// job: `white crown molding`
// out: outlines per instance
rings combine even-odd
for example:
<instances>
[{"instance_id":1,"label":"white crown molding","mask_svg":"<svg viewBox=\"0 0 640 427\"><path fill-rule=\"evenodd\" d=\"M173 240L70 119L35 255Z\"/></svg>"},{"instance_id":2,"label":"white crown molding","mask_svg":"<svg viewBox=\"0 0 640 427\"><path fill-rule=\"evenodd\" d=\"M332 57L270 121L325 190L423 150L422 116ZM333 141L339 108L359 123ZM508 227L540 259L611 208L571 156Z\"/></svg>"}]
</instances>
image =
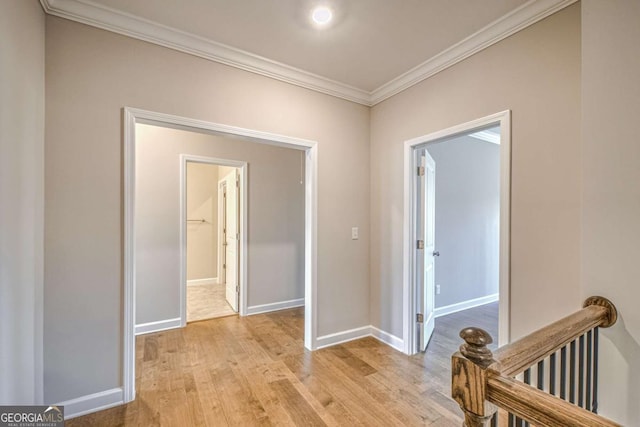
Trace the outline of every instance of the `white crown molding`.
<instances>
[{"instance_id":1,"label":"white crown molding","mask_svg":"<svg viewBox=\"0 0 640 427\"><path fill-rule=\"evenodd\" d=\"M576 2L578 0L531 0L466 38L403 74L372 91L370 101L373 106L394 95L422 81L488 47Z\"/></svg>"},{"instance_id":2,"label":"white crown molding","mask_svg":"<svg viewBox=\"0 0 640 427\"><path fill-rule=\"evenodd\" d=\"M468 135L470 137L479 140L491 143L498 145L500 145L500 134L491 132L484 130L480 131L478 131Z\"/></svg>"},{"instance_id":3,"label":"white crown molding","mask_svg":"<svg viewBox=\"0 0 640 427\"><path fill-rule=\"evenodd\" d=\"M284 64L238 49L148 20L85 0L40 0L46 13L145 41L254 73L361 104L370 105L370 93L366 91Z\"/></svg>"},{"instance_id":4,"label":"white crown molding","mask_svg":"<svg viewBox=\"0 0 640 427\"><path fill-rule=\"evenodd\" d=\"M40 0L43 8L46 13L159 45L298 86L368 106L372 106L416 84L523 29L572 4L578 0L531 0L468 37L403 74L393 79L371 92L336 81L232 47L148 20L85 0Z\"/></svg>"}]
</instances>

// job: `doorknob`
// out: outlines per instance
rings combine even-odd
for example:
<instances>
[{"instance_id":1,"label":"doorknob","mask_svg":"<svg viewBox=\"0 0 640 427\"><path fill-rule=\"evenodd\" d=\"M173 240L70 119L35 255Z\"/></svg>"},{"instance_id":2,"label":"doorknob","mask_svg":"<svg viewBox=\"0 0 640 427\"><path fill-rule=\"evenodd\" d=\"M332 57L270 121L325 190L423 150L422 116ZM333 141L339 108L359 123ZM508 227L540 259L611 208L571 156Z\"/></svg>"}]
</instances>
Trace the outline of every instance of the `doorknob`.
<instances>
[{"instance_id":1,"label":"doorknob","mask_svg":"<svg viewBox=\"0 0 640 427\"><path fill-rule=\"evenodd\" d=\"M434 251L432 255L435 257L437 256L438 258L440 255L439 251Z\"/></svg>"}]
</instances>

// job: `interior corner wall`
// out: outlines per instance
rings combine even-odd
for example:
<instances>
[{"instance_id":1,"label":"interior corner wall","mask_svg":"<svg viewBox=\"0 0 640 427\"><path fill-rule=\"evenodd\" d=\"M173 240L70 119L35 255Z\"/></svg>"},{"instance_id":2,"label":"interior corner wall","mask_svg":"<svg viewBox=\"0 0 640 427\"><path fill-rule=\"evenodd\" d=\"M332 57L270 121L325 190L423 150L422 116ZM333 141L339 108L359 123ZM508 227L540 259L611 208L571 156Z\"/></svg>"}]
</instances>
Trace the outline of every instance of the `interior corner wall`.
<instances>
[{"instance_id":1,"label":"interior corner wall","mask_svg":"<svg viewBox=\"0 0 640 427\"><path fill-rule=\"evenodd\" d=\"M0 15L0 353L0 405L29 405L42 403L42 351L43 327L42 308L43 300L44 184L45 22L44 13L38 1L5 0Z\"/></svg>"},{"instance_id":2,"label":"interior corner wall","mask_svg":"<svg viewBox=\"0 0 640 427\"><path fill-rule=\"evenodd\" d=\"M511 278L511 338L515 339L580 308L580 176L581 158L580 135L580 4L576 3L396 95L373 107L371 114L371 324L400 338L403 332L403 190L403 159L404 141L508 109L512 111Z\"/></svg>"},{"instance_id":3,"label":"interior corner wall","mask_svg":"<svg viewBox=\"0 0 640 427\"><path fill-rule=\"evenodd\" d=\"M317 141L318 152L317 283L318 335L324 335L369 325L369 161L369 111L367 107L162 47L56 17L46 16L46 140L45 285L45 397L47 401L58 402L112 389L122 386L123 197L122 109L126 106ZM360 227L360 240L351 240L350 230L354 226Z\"/></svg>"},{"instance_id":4,"label":"interior corner wall","mask_svg":"<svg viewBox=\"0 0 640 427\"><path fill-rule=\"evenodd\" d=\"M137 124L136 130L136 324L166 321L180 316L180 198L180 155L185 154L247 162L247 191L248 201L246 209L248 223L247 238L247 301L249 307L304 298L304 230L305 186L300 183L303 151L252 142L248 140L142 124ZM220 167L220 179L236 168ZM211 167L211 165L191 163L189 167ZM212 184L217 187L217 177ZM214 205L217 211L217 196Z\"/></svg>"},{"instance_id":5,"label":"interior corner wall","mask_svg":"<svg viewBox=\"0 0 640 427\"><path fill-rule=\"evenodd\" d=\"M435 260L435 284L440 286L440 294L435 295L435 309L497 294L499 290L499 239L500 217L500 145L486 142L465 135L442 143L427 145L427 150L436 163L435 188L435 248L440 254Z\"/></svg>"},{"instance_id":6,"label":"interior corner wall","mask_svg":"<svg viewBox=\"0 0 640 427\"><path fill-rule=\"evenodd\" d=\"M582 272L582 298L599 294L610 299L617 307L619 315L617 324L609 329L601 329L599 368L599 413L615 420L623 425L640 425L640 313L637 306L640 299L640 156L640 141L637 122L640 109L640 48L640 3L636 0L618 0L614 1L582 0L582 91L583 183Z\"/></svg>"},{"instance_id":7,"label":"interior corner wall","mask_svg":"<svg viewBox=\"0 0 640 427\"><path fill-rule=\"evenodd\" d=\"M186 234L187 243L186 275L187 281L196 280L217 279L218 271L218 166L204 163L187 162L186 169Z\"/></svg>"}]
</instances>

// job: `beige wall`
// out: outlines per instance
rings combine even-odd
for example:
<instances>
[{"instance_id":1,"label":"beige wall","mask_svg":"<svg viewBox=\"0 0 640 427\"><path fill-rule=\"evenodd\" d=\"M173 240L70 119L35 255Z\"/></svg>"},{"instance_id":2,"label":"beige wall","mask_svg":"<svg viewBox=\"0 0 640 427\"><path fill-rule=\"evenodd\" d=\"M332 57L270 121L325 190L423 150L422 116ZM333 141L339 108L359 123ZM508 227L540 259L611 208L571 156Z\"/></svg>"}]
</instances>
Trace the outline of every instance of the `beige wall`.
<instances>
[{"instance_id":1,"label":"beige wall","mask_svg":"<svg viewBox=\"0 0 640 427\"><path fill-rule=\"evenodd\" d=\"M204 218L205 222L187 221L187 280L218 278L218 166L214 165L192 162L187 162L187 182L186 219L200 220Z\"/></svg>"},{"instance_id":2,"label":"beige wall","mask_svg":"<svg viewBox=\"0 0 640 427\"><path fill-rule=\"evenodd\" d=\"M397 336L402 337L403 170L403 141L507 109L512 110L512 127L511 318L512 338L517 338L579 307L580 257L580 4L575 4L504 40L374 107L371 114L371 319L373 325Z\"/></svg>"},{"instance_id":3,"label":"beige wall","mask_svg":"<svg viewBox=\"0 0 640 427\"><path fill-rule=\"evenodd\" d=\"M318 318L320 335L369 325L369 144L369 108L143 42L48 15L46 27L46 210L45 215L47 268L45 274L46 292L52 296L45 301L44 313L47 332L45 339L45 396L48 401L60 401L121 386L122 353L123 225L122 132L122 108L128 106L318 141ZM350 240L351 226L360 226L360 240Z\"/></svg>"},{"instance_id":4,"label":"beige wall","mask_svg":"<svg viewBox=\"0 0 640 427\"><path fill-rule=\"evenodd\" d=\"M8 0L2 2L0 17L0 405L19 404L31 404L42 401L42 348L43 326L42 310L43 298L44 134L45 17L38 1Z\"/></svg>"},{"instance_id":5,"label":"beige wall","mask_svg":"<svg viewBox=\"0 0 640 427\"><path fill-rule=\"evenodd\" d=\"M612 1L584 0L582 7L583 36L582 45L582 82L583 188L582 267L583 284L582 296L601 295L608 297L617 305L620 316L617 326L602 331L600 365L600 412L627 426L640 426L640 314L638 303L640 299L640 141L637 124L640 107L640 3L636 0L618 0Z\"/></svg>"},{"instance_id":6,"label":"beige wall","mask_svg":"<svg viewBox=\"0 0 640 427\"><path fill-rule=\"evenodd\" d=\"M179 225L179 154L187 154L247 162L248 180L247 186L248 250L247 298L248 307L304 298L304 185L300 184L300 167L301 151L225 137L147 125L136 125L136 142L136 324L174 319L180 316L179 294L180 290ZM233 168L221 167L216 176L224 177Z\"/></svg>"}]
</instances>

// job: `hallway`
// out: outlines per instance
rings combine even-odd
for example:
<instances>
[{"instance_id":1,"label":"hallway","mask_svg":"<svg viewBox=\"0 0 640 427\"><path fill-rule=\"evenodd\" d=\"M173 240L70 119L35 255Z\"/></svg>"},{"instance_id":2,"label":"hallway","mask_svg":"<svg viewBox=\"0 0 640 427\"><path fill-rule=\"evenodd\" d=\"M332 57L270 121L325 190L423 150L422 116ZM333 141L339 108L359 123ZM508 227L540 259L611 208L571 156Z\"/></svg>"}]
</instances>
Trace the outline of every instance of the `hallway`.
<instances>
[{"instance_id":1,"label":"hallway","mask_svg":"<svg viewBox=\"0 0 640 427\"><path fill-rule=\"evenodd\" d=\"M461 413L456 403L449 398L450 376L450 357L459 345L458 331L473 322L495 334L497 330L497 302L437 319L435 334L426 353L408 357L371 337L312 352L304 351L303 338L304 309L293 309L246 317L227 317L190 324L185 328L137 337L137 399L132 403L68 421L67 426L105 426L278 425L351 426L355 425L378 426L404 425L460 426Z\"/></svg>"}]
</instances>

